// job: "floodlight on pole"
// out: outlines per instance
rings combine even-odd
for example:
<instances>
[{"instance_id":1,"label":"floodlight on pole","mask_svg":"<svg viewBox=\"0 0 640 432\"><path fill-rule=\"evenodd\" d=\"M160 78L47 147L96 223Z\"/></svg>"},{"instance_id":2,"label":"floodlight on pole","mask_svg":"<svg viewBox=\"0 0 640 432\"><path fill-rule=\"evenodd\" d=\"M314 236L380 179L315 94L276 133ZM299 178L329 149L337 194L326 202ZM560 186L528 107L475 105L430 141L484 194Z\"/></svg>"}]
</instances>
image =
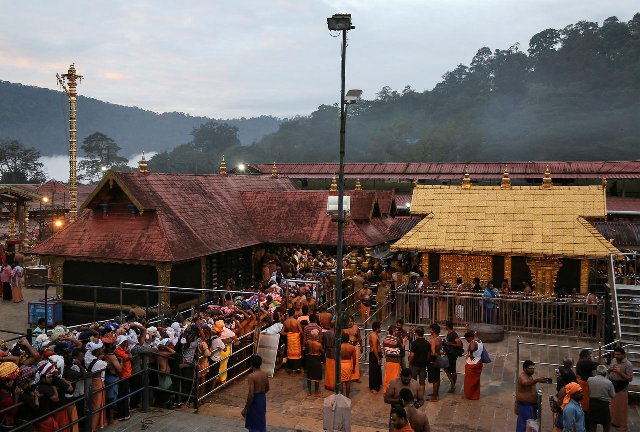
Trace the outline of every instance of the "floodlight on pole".
<instances>
[{"instance_id":1,"label":"floodlight on pole","mask_svg":"<svg viewBox=\"0 0 640 432\"><path fill-rule=\"evenodd\" d=\"M340 394L341 378L341 342L342 330L346 316L342 310L343 249L343 230L345 221L344 204L344 171L346 124L346 104L352 104L357 102L362 94L362 90L350 90L346 98L345 93L346 61L347 31L356 28L352 24L350 14L336 14L327 19L329 31L342 31L341 62L341 84L340 107L340 136L339 172L338 189L337 216L338 229L337 238L336 297L335 312L336 316L335 327L335 376L334 391L336 395Z\"/></svg>"}]
</instances>

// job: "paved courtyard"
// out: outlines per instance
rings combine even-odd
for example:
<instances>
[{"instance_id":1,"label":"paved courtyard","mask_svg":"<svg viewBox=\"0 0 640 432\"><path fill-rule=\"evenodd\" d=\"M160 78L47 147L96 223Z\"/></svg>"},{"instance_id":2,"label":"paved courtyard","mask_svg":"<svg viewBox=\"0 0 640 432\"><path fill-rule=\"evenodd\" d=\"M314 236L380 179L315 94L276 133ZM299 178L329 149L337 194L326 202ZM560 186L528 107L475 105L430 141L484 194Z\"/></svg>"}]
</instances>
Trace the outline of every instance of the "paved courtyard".
<instances>
[{"instance_id":1,"label":"paved courtyard","mask_svg":"<svg viewBox=\"0 0 640 432\"><path fill-rule=\"evenodd\" d=\"M513 412L517 343L517 335L508 335L503 342L486 345L494 362L485 365L482 376L482 391L480 401L462 400L462 385L458 386L455 394L447 394L448 382L446 376L442 374L441 400L437 402L426 402L423 408L427 414L434 432L455 431L515 431L516 417ZM301 430L318 431L322 429L322 398L307 397L303 384L307 384L302 377L292 378L283 370L279 370L271 381L271 389L267 397L267 423L274 426ZM363 376L362 383L352 386L352 430L364 432L387 431L389 406L384 403L382 394L372 395L368 390L367 367L362 367ZM240 412L244 404L247 390L246 379L242 378L213 396L200 408L199 414L241 420ZM560 363L567 354L577 360L579 350L521 346L521 359L530 359L547 363ZM543 393L542 431L553 431L548 401L548 396L555 393L555 384L537 386ZM550 336L522 336L522 342L554 344L570 346L584 346L575 338L561 338ZM640 406L636 403L630 407L630 416L629 430L640 430ZM555 366L538 366L539 376L554 376ZM463 381L464 364L460 358L458 362L459 384ZM329 396L331 392L325 391L324 396Z\"/></svg>"},{"instance_id":2,"label":"paved courtyard","mask_svg":"<svg viewBox=\"0 0 640 432\"><path fill-rule=\"evenodd\" d=\"M23 293L24 301L20 303L13 303L13 301L8 301L0 300L0 339L9 339L17 336L1 331L8 330L16 332L25 333L29 326L28 321L28 302L44 297L44 288L24 288Z\"/></svg>"}]
</instances>

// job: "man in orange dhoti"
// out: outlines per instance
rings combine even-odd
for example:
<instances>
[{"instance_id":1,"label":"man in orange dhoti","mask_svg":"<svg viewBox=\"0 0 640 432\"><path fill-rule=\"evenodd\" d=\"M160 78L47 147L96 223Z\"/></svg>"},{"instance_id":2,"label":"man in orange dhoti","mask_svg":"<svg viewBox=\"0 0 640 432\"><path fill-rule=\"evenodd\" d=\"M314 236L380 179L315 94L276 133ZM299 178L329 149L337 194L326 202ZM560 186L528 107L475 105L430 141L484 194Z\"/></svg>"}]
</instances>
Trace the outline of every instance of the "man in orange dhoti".
<instances>
[{"instance_id":1,"label":"man in orange dhoti","mask_svg":"<svg viewBox=\"0 0 640 432\"><path fill-rule=\"evenodd\" d=\"M282 334L287 336L287 369L292 376L296 373L300 372L302 368L302 348L301 339L303 332L300 322L295 317L295 309L291 308L288 312L289 317L283 324Z\"/></svg>"},{"instance_id":2,"label":"man in orange dhoti","mask_svg":"<svg viewBox=\"0 0 640 432\"><path fill-rule=\"evenodd\" d=\"M357 365L356 360L356 352L357 348L352 345L349 340L349 334L343 332L342 336L341 353L341 393L345 395L348 399L350 395L351 380L353 379L353 372Z\"/></svg>"},{"instance_id":3,"label":"man in orange dhoti","mask_svg":"<svg viewBox=\"0 0 640 432\"><path fill-rule=\"evenodd\" d=\"M384 377L383 382L383 393L386 393L389 383L394 379L400 376L402 358L404 357L404 351L401 340L395 336L396 326L389 327L388 335L383 340L383 352L386 360Z\"/></svg>"},{"instance_id":4,"label":"man in orange dhoti","mask_svg":"<svg viewBox=\"0 0 640 432\"><path fill-rule=\"evenodd\" d=\"M334 390L335 378L335 340L334 323L331 321L331 328L323 333L322 338L322 342L325 353L325 358L326 362L325 369L325 376L324 387L328 390Z\"/></svg>"}]
</instances>

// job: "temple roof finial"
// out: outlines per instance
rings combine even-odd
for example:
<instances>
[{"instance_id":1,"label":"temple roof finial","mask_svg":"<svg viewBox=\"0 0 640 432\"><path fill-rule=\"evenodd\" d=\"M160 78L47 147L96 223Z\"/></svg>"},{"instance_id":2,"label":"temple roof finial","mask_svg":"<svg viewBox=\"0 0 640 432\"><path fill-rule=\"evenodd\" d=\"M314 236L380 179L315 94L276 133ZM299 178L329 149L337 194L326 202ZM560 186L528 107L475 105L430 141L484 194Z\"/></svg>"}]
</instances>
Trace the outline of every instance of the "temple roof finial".
<instances>
[{"instance_id":1,"label":"temple roof finial","mask_svg":"<svg viewBox=\"0 0 640 432\"><path fill-rule=\"evenodd\" d=\"M336 180L336 178L335 173L332 178L332 182L330 187L330 191L333 192L337 192L338 190L338 186Z\"/></svg>"},{"instance_id":2,"label":"temple roof finial","mask_svg":"<svg viewBox=\"0 0 640 432\"><path fill-rule=\"evenodd\" d=\"M544 175L542 186L544 188L550 188L554 185L553 184L550 173L549 165L547 165L546 168Z\"/></svg>"},{"instance_id":3,"label":"temple roof finial","mask_svg":"<svg viewBox=\"0 0 640 432\"><path fill-rule=\"evenodd\" d=\"M508 167L509 166L505 165L505 169L501 183L500 187L503 189L510 189L511 187L511 185L508 171Z\"/></svg>"},{"instance_id":4,"label":"temple roof finial","mask_svg":"<svg viewBox=\"0 0 640 432\"><path fill-rule=\"evenodd\" d=\"M149 174L148 167L145 156L144 152L143 150L141 159L139 162L139 172L145 174Z\"/></svg>"},{"instance_id":5,"label":"temple roof finial","mask_svg":"<svg viewBox=\"0 0 640 432\"><path fill-rule=\"evenodd\" d=\"M360 182L360 180L358 177L357 179L354 190L362 190L362 186Z\"/></svg>"},{"instance_id":6,"label":"temple roof finial","mask_svg":"<svg viewBox=\"0 0 640 432\"><path fill-rule=\"evenodd\" d=\"M222 158L220 166L219 174L225 176L227 175L226 163L225 160L224 155L222 155Z\"/></svg>"},{"instance_id":7,"label":"temple roof finial","mask_svg":"<svg viewBox=\"0 0 640 432\"><path fill-rule=\"evenodd\" d=\"M461 186L461 188L466 189L470 189L471 187L471 182L469 173L468 169L468 165L465 165L465 170L463 180Z\"/></svg>"},{"instance_id":8,"label":"temple roof finial","mask_svg":"<svg viewBox=\"0 0 640 432\"><path fill-rule=\"evenodd\" d=\"M274 162L271 173L271 177L274 178L278 178L277 170L275 160Z\"/></svg>"}]
</instances>

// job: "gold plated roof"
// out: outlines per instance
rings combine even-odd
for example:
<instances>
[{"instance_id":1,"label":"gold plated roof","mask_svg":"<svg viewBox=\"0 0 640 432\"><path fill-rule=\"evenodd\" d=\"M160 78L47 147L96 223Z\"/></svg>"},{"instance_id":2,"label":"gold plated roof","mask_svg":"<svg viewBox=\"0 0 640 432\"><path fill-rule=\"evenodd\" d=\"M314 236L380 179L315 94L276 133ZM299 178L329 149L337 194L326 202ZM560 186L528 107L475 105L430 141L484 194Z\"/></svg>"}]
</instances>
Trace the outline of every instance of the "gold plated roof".
<instances>
[{"instance_id":1,"label":"gold plated roof","mask_svg":"<svg viewBox=\"0 0 640 432\"><path fill-rule=\"evenodd\" d=\"M593 228L587 219L606 217L606 206L604 190L599 186L555 186L549 189L538 186L513 186L506 190L498 186L476 186L466 189L455 186L438 186L425 185L414 188L410 213L427 216L392 247L397 250L451 253L494 254L591 258L604 257L617 250Z\"/></svg>"}]
</instances>

